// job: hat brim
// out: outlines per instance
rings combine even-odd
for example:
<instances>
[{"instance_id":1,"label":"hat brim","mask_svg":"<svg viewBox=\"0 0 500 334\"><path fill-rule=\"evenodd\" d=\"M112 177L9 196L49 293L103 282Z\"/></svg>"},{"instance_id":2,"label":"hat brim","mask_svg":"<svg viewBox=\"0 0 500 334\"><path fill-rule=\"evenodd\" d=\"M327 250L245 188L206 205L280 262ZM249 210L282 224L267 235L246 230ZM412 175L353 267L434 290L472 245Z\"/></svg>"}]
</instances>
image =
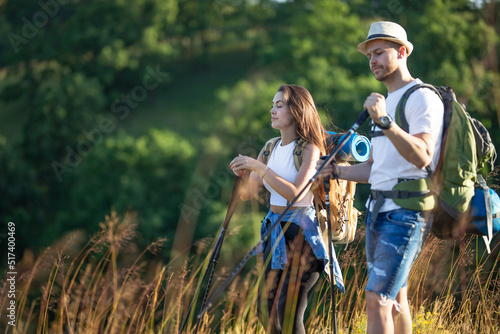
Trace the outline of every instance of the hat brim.
<instances>
[{"instance_id":1,"label":"hat brim","mask_svg":"<svg viewBox=\"0 0 500 334\"><path fill-rule=\"evenodd\" d=\"M406 47L407 51L407 56L408 56L412 53L413 49L413 45L411 42L407 41L403 41L397 38L389 37L376 37L374 38L368 39L358 45L357 50L361 53L366 55L367 53L367 43L371 41L378 40L385 40L393 42L401 45Z\"/></svg>"}]
</instances>

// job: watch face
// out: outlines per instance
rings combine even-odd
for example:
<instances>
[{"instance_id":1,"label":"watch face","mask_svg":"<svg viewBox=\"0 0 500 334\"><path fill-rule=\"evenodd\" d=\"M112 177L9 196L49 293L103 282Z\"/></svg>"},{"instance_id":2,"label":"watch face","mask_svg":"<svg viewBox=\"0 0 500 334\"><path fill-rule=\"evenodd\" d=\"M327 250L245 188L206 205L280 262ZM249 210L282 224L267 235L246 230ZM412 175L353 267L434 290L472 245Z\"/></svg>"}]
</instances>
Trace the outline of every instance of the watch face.
<instances>
[{"instance_id":1,"label":"watch face","mask_svg":"<svg viewBox=\"0 0 500 334\"><path fill-rule=\"evenodd\" d=\"M380 121L383 126L387 126L390 122L390 120L387 116L383 116L380 120Z\"/></svg>"},{"instance_id":2,"label":"watch face","mask_svg":"<svg viewBox=\"0 0 500 334\"><path fill-rule=\"evenodd\" d=\"M383 129L387 129L389 128L392 121L393 120L389 117L391 116L382 116L379 121L381 126Z\"/></svg>"}]
</instances>

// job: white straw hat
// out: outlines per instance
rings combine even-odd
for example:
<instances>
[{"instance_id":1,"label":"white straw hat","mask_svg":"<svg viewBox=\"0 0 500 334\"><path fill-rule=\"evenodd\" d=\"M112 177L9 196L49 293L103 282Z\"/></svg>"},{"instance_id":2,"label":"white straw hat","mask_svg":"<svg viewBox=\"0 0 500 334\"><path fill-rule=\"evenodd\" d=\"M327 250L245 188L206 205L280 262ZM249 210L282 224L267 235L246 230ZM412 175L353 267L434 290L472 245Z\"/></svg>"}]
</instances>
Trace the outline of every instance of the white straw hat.
<instances>
[{"instance_id":1,"label":"white straw hat","mask_svg":"<svg viewBox=\"0 0 500 334\"><path fill-rule=\"evenodd\" d=\"M391 41L406 47L408 56L412 53L413 49L413 44L409 42L407 38L407 34L403 27L396 23L387 21L376 22L371 24L368 34L367 40L363 42L358 45L357 50L365 55L367 53L366 44L370 41L379 39Z\"/></svg>"}]
</instances>

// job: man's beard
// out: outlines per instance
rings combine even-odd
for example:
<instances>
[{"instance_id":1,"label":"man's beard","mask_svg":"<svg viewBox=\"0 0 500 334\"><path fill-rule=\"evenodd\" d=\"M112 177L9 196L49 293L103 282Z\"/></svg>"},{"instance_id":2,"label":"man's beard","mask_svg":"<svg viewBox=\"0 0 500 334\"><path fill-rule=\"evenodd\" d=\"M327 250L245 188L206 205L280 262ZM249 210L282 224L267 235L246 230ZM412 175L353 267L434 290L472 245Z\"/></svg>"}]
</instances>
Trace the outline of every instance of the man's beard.
<instances>
[{"instance_id":1,"label":"man's beard","mask_svg":"<svg viewBox=\"0 0 500 334\"><path fill-rule=\"evenodd\" d=\"M385 71L382 75L379 76L375 75L376 80L378 80L380 82L386 82L386 81L391 79L393 76L395 72L389 72Z\"/></svg>"},{"instance_id":2,"label":"man's beard","mask_svg":"<svg viewBox=\"0 0 500 334\"><path fill-rule=\"evenodd\" d=\"M377 67L378 72L379 70L379 75L376 75L372 69L372 73L374 76L377 81L385 83L393 80L394 76L396 76L398 71L396 67L390 64L386 66Z\"/></svg>"}]
</instances>

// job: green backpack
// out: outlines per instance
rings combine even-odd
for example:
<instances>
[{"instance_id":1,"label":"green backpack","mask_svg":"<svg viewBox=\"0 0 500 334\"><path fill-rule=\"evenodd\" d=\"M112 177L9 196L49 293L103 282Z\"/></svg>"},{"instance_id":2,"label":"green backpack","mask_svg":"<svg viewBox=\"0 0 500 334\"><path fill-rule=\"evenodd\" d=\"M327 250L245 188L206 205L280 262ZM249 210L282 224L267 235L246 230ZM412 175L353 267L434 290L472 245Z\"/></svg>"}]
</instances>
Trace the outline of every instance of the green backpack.
<instances>
[{"instance_id":1,"label":"green backpack","mask_svg":"<svg viewBox=\"0 0 500 334\"><path fill-rule=\"evenodd\" d=\"M469 115L465 110L464 106L458 102L452 89L448 87L439 87L427 84L419 84L412 87L405 92L398 104L396 111L396 122L404 131L409 132L409 126L405 116L404 108L409 97L415 90L422 88L431 89L440 97L444 105L443 135L439 160L434 173L427 166L428 177L424 179L399 182L388 197L393 198L394 202L404 208L422 211L433 210L432 231L438 238L445 239L460 237L466 233L484 235L475 228L469 214L471 207L471 201L482 177L480 171L489 162L493 171L496 152L490 136L483 124ZM380 135L381 131L376 131L373 135ZM487 242L488 247L492 236L490 235Z\"/></svg>"}]
</instances>

